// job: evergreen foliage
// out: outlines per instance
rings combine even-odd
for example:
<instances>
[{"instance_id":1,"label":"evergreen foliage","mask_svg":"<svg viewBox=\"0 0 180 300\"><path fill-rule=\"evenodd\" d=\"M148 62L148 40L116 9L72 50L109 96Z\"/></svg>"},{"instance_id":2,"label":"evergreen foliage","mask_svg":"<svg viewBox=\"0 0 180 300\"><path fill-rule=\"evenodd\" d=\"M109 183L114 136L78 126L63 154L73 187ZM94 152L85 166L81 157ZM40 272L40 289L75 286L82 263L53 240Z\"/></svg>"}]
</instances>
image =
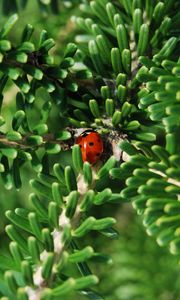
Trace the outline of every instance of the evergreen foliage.
<instances>
[{"instance_id":1,"label":"evergreen foliage","mask_svg":"<svg viewBox=\"0 0 180 300\"><path fill-rule=\"evenodd\" d=\"M169 256L162 247L159 252L159 246L152 242L152 239L147 236L141 224L138 215L137 219L132 216L133 221L131 225L125 218L123 225L120 225L121 231L123 230L123 236L120 237L120 242L109 246L107 242L108 252L115 263L108 266L107 272L114 273L109 281L109 277L103 274L103 267L102 270L102 281L101 286L105 299L110 300L125 300L156 299L160 300L165 299L179 299L179 270L178 265L176 268L176 260L172 266L172 256ZM126 211L127 207L123 209L121 208L118 213L122 219L123 215ZM164 272L167 276L163 276Z\"/></svg>"},{"instance_id":2,"label":"evergreen foliage","mask_svg":"<svg viewBox=\"0 0 180 300\"><path fill-rule=\"evenodd\" d=\"M18 20L17 11L25 8L29 1L5 1L1 4L4 15L14 13L6 21L0 32L0 107L2 111L0 118L0 162L1 182L7 190L13 189L21 190L23 167L27 165L34 170L30 184L33 190L29 197L30 207L18 208L6 211L6 216L10 223L6 227L6 232L10 239L9 254L0 256L0 286L1 300L64 299L76 291L92 300L105 299L92 287L100 281L89 266L89 261L109 263L109 257L96 251L96 244L89 245L89 237L92 231L97 234L100 239L103 234L106 238L113 239L118 237L118 232L114 226L116 222L106 208L126 202L131 202L138 215L142 215L143 223L148 234L155 236L159 245L168 247L171 253L180 256L180 206L179 202L180 178L180 144L178 139L180 130L179 103L180 97L179 82L180 61L179 56L179 1L165 0L161 1L119 0L75 1L73 5L80 4L73 19L76 25L76 35L75 42L67 44L62 57L58 59L52 52L55 42L46 30L42 30L39 37L33 36L34 28L29 23L22 31L21 39L15 43L11 35L11 31ZM105 152L100 162L93 166L82 160L80 147L73 144L78 133L85 128L92 128L101 133L105 146ZM4 95L9 86L16 86L17 92L14 108L10 122L3 113ZM53 1L38 1L43 12L57 14L66 8L68 1ZM128 296L119 299L144 299L146 292L142 287L140 278L136 278L138 283L135 287L131 286ZM120 258L129 270L130 277L135 276L131 268L131 261L124 254L123 243L117 250ZM154 296L148 293L147 300ZM104 213L93 213L101 209ZM147 282L145 277L145 286L148 290Z\"/></svg>"}]
</instances>

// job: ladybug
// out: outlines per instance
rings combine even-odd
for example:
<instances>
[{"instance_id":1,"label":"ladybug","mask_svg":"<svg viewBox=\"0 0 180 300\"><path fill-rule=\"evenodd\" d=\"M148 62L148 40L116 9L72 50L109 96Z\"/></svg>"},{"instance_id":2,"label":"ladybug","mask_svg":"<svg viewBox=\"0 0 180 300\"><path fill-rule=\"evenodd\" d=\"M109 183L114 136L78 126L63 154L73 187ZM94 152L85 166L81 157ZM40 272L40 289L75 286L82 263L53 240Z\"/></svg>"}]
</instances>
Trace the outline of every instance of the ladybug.
<instances>
[{"instance_id":1,"label":"ladybug","mask_svg":"<svg viewBox=\"0 0 180 300\"><path fill-rule=\"evenodd\" d=\"M86 161L92 164L96 163L100 158L100 157L103 152L103 142L100 135L95 131L91 130L85 130L76 140L76 144L79 144L82 154L82 158L84 162Z\"/></svg>"}]
</instances>

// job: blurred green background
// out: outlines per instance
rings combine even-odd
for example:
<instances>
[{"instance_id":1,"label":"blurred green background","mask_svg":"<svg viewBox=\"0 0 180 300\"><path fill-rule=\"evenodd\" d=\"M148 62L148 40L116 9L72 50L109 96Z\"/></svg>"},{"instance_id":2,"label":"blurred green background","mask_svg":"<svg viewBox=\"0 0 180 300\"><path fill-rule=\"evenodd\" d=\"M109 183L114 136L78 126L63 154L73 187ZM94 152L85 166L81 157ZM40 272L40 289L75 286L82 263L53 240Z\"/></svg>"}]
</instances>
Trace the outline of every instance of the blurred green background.
<instances>
[{"instance_id":1,"label":"blurred green background","mask_svg":"<svg viewBox=\"0 0 180 300\"><path fill-rule=\"evenodd\" d=\"M157 244L155 240L147 236L143 227L140 217L136 217L130 204L124 204L119 206L106 206L99 208L92 212L97 215L101 215L103 210L103 215L111 215L116 217L117 221L117 229L119 232L119 239L114 240L110 240L103 236L98 235L94 233L89 236L89 240L84 241L86 245L92 244L97 251L111 256L106 265L104 264L90 262L90 268L96 272L101 279L100 285L96 291L104 295L105 300L176 300L180 299L180 271L177 265L177 259L169 254L168 250L160 248ZM11 39L15 44L20 40L22 31L26 23L32 24L35 28L33 39L35 44L42 29L48 30L49 36L55 39L56 45L52 51L56 61L60 61L65 45L69 42L74 41L76 30L72 21L72 16L79 13L77 5L73 5L68 8L63 7L60 13L55 15L50 12L47 14L40 10L36 0L31 0L25 9L19 12L19 20L11 33ZM4 230L7 221L4 215L5 211L17 207L25 207L29 206L27 195L31 192L29 184L29 180L33 177L35 173L27 163L23 168L22 181L22 188L20 191L10 190L6 190L0 180L0 209L1 213L0 222L0 245L1 253L6 251L7 247L7 238L5 237ZM17 90L10 82L5 92L5 100L3 106L2 114L6 120L6 126L10 127L12 115L15 109L15 98ZM81 295L71 295L68 300L82 300L86 298ZM51 127L57 128L56 120L56 110L51 121ZM0 17L0 27L7 17L1 14ZM41 91L37 97L41 98L45 96ZM59 162L61 156L56 156L54 159ZM66 158L68 163L68 154Z\"/></svg>"}]
</instances>

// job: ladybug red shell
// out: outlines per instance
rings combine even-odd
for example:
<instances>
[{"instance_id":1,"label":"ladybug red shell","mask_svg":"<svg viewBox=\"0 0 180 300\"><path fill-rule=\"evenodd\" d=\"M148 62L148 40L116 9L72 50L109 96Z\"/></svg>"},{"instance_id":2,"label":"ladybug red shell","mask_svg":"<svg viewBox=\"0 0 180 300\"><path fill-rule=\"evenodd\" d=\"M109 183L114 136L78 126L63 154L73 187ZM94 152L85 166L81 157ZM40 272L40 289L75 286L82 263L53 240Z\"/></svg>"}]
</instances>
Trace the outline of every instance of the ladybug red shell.
<instances>
[{"instance_id":1,"label":"ladybug red shell","mask_svg":"<svg viewBox=\"0 0 180 300\"><path fill-rule=\"evenodd\" d=\"M86 161L92 164L96 163L100 158L100 157L103 152L103 142L100 135L95 131L91 130L85 130L76 140L76 144L79 144L81 149L83 161L85 162Z\"/></svg>"}]
</instances>

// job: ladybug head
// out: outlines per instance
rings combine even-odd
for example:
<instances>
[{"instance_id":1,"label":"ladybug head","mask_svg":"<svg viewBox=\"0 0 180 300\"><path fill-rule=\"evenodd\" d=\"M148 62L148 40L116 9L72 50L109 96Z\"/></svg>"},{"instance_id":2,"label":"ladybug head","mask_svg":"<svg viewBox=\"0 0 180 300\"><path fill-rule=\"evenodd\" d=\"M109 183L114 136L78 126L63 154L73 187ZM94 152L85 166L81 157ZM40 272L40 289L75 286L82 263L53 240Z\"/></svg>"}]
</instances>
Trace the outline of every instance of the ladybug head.
<instances>
[{"instance_id":1,"label":"ladybug head","mask_svg":"<svg viewBox=\"0 0 180 300\"><path fill-rule=\"evenodd\" d=\"M83 137L85 137L89 134L93 132L97 132L96 131L89 129L84 131L81 133L82 138Z\"/></svg>"}]
</instances>

